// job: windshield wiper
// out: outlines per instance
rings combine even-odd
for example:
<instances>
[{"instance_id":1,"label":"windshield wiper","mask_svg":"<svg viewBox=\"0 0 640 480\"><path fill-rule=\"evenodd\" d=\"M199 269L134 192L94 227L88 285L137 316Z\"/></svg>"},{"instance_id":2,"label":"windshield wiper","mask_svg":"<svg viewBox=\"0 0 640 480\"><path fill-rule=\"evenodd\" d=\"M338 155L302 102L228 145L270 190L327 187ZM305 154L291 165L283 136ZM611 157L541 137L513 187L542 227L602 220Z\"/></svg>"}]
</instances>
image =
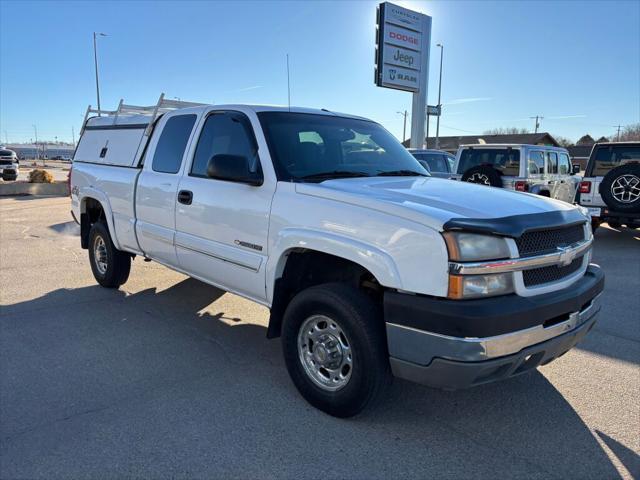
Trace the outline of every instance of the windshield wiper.
<instances>
[{"instance_id":1,"label":"windshield wiper","mask_svg":"<svg viewBox=\"0 0 640 480\"><path fill-rule=\"evenodd\" d=\"M396 170L392 171L384 171L380 172L375 176L421 176L425 177L429 176L428 174L415 171L411 170Z\"/></svg>"},{"instance_id":2,"label":"windshield wiper","mask_svg":"<svg viewBox=\"0 0 640 480\"><path fill-rule=\"evenodd\" d=\"M334 170L334 171L321 172L302 176L300 177L296 177L297 180L314 180L318 179L320 180L334 178L344 178L367 177L371 176L366 172Z\"/></svg>"}]
</instances>

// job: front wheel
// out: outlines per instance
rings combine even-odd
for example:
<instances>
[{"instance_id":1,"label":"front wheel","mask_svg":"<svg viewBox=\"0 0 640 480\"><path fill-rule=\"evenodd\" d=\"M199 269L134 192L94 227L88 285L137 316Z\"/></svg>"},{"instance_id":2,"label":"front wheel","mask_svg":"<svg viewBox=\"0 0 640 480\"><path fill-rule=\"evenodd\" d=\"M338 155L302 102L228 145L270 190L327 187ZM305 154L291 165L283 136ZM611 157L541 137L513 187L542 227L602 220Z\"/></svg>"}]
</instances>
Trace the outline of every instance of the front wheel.
<instances>
[{"instance_id":1,"label":"front wheel","mask_svg":"<svg viewBox=\"0 0 640 480\"><path fill-rule=\"evenodd\" d=\"M297 294L287 308L283 318L282 337L283 352L288 371L295 385L304 398L315 407L333 416L348 417L355 415L382 397L391 380L384 326L380 310L364 292L344 284L333 283L311 287Z\"/></svg>"},{"instance_id":2,"label":"front wheel","mask_svg":"<svg viewBox=\"0 0 640 480\"><path fill-rule=\"evenodd\" d=\"M117 288L126 282L130 273L131 257L128 253L116 249L111 239L107 226L103 222L99 221L92 225L89 234L89 259L94 277L98 283L104 287L111 288Z\"/></svg>"}]
</instances>

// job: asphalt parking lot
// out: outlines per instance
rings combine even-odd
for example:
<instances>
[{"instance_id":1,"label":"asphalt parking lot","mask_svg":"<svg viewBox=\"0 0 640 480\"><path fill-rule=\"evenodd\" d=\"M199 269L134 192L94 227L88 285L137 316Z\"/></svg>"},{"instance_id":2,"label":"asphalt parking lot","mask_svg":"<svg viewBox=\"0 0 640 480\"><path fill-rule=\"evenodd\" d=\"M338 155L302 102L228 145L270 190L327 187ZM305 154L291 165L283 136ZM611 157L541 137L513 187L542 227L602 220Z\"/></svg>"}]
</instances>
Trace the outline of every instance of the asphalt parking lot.
<instances>
[{"instance_id":1,"label":"asphalt parking lot","mask_svg":"<svg viewBox=\"0 0 640 480\"><path fill-rule=\"evenodd\" d=\"M129 281L118 291L102 289L94 282L85 252L79 248L78 228L70 219L68 198L0 198L0 477L5 479L113 477L286 478L557 478L640 478L640 231L598 229L593 260L605 268L607 283L599 323L580 346L539 371L507 381L460 392L442 392L396 380L389 400L376 409L348 421L331 418L304 403L287 376L278 340L265 340L267 309L154 264L135 260Z\"/></svg>"}]
</instances>

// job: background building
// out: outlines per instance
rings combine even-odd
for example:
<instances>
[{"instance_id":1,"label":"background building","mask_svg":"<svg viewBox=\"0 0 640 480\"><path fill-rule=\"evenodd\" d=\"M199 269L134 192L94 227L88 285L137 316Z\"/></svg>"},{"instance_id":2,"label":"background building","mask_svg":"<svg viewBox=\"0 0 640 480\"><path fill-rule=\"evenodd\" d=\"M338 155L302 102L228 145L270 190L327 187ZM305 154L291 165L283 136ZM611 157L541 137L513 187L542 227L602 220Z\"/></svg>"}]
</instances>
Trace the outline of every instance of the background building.
<instances>
[{"instance_id":1,"label":"background building","mask_svg":"<svg viewBox=\"0 0 640 480\"><path fill-rule=\"evenodd\" d=\"M52 143L40 143L36 144L6 144L5 148L15 151L20 159L26 159L45 158L50 159L56 156L61 156L67 158L72 158L74 153L75 148L72 144ZM35 154L39 152L39 156Z\"/></svg>"},{"instance_id":2,"label":"background building","mask_svg":"<svg viewBox=\"0 0 640 480\"><path fill-rule=\"evenodd\" d=\"M491 134L458 136L441 136L439 139L439 149L455 154L460 145L477 144L520 144L543 145L560 146L556 140L547 132L539 133L517 134ZM435 137L430 137L426 140L427 148L435 148ZM406 140L403 144L408 147L409 143Z\"/></svg>"}]
</instances>

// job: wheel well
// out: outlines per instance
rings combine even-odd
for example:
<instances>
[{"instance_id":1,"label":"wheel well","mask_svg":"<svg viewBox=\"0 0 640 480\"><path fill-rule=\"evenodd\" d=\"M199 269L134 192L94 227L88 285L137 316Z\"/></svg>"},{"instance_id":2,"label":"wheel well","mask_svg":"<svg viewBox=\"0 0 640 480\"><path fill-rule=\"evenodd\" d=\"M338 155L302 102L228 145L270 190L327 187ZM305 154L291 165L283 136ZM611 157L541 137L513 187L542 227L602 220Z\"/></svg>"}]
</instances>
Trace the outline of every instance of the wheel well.
<instances>
[{"instance_id":1,"label":"wheel well","mask_svg":"<svg viewBox=\"0 0 640 480\"><path fill-rule=\"evenodd\" d=\"M275 280L273 299L267 333L267 338L275 338L280 336L282 318L287 306L292 298L301 291L312 286L332 282L341 282L363 290L371 296L381 307L383 289L373 274L360 265L352 261L326 253L311 250L297 249L287 253L286 263L282 272L282 276Z\"/></svg>"},{"instance_id":2,"label":"wheel well","mask_svg":"<svg viewBox=\"0 0 640 480\"><path fill-rule=\"evenodd\" d=\"M99 201L92 198L86 198L84 201L84 207L81 213L80 223L81 229L81 247L85 249L88 248L89 232L94 223L100 220L106 220L104 209Z\"/></svg>"}]
</instances>

